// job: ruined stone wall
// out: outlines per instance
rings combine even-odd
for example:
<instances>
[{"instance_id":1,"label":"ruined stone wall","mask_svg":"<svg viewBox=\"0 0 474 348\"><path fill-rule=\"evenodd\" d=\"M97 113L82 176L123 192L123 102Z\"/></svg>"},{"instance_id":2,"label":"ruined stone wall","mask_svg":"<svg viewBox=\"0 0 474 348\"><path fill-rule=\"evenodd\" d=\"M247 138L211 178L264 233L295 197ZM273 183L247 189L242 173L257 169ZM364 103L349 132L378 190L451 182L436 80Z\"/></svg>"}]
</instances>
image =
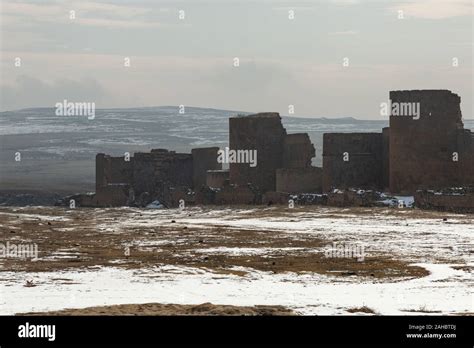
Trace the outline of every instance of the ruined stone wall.
<instances>
[{"instance_id":1,"label":"ruined stone wall","mask_svg":"<svg viewBox=\"0 0 474 348\"><path fill-rule=\"evenodd\" d=\"M469 162L472 158L469 154L469 150L460 138L464 134L460 106L460 97L447 90L415 90L411 91L390 91L390 98L393 103L419 103L420 109L420 116L418 120L412 117L391 115L390 121L390 190L394 193L413 194L417 189L450 187L465 184L469 179L466 172L471 166ZM463 154L458 162L453 161L453 152Z\"/></svg>"},{"instance_id":2,"label":"ruined stone wall","mask_svg":"<svg viewBox=\"0 0 474 348\"><path fill-rule=\"evenodd\" d=\"M276 170L276 191L294 194L299 193L320 193L322 190L322 169L317 167L309 167L305 168L281 168Z\"/></svg>"},{"instance_id":3,"label":"ruined stone wall","mask_svg":"<svg viewBox=\"0 0 474 348\"><path fill-rule=\"evenodd\" d=\"M131 183L133 175L133 158L130 158L130 161L125 161L125 157L113 157L100 153L96 155L96 191L103 187L107 186L109 184L127 183Z\"/></svg>"},{"instance_id":4,"label":"ruined stone wall","mask_svg":"<svg viewBox=\"0 0 474 348\"><path fill-rule=\"evenodd\" d=\"M96 206L109 207L127 206L129 202L130 184L110 184L101 188L94 194L93 201Z\"/></svg>"},{"instance_id":5,"label":"ruined stone wall","mask_svg":"<svg viewBox=\"0 0 474 348\"><path fill-rule=\"evenodd\" d=\"M162 149L153 150L149 153L137 153L127 162L124 158L98 154L96 158L96 198L84 198L100 205L116 205L141 197L138 201L145 202L151 199L160 199L174 207L183 196L192 203L188 188L193 188L200 193L202 201L220 204L255 204L262 201L262 195L267 192L284 193L282 201L286 199L286 194L329 192L334 188L342 189L351 188L374 190L390 189L391 193L412 194L419 189L436 189L455 186L474 186L474 134L463 128L459 96L446 90L390 91L391 103L420 103L420 117L390 115L390 128L384 128L382 133L326 133L323 138L323 168L311 167L311 160L316 153L307 133L287 134L283 127L278 113L262 113L229 119L229 150L240 150L257 151L257 164L255 168L248 163L230 163L228 171L221 171L222 164L217 161L218 147L193 149L191 154L180 154ZM337 202L343 198L336 196L331 199ZM457 161L452 159L457 155Z\"/></svg>"},{"instance_id":6,"label":"ruined stone wall","mask_svg":"<svg viewBox=\"0 0 474 348\"><path fill-rule=\"evenodd\" d=\"M283 150L282 165L283 168L306 168L311 166L311 160L315 155L315 149L307 133L298 133L294 134L287 134L284 138Z\"/></svg>"},{"instance_id":7,"label":"ruined stone wall","mask_svg":"<svg viewBox=\"0 0 474 348\"><path fill-rule=\"evenodd\" d=\"M232 185L226 185L215 193L215 204L220 205L246 205L261 204L261 200L262 198L259 192L251 187L251 185L242 185L238 186Z\"/></svg>"},{"instance_id":8,"label":"ruined stone wall","mask_svg":"<svg viewBox=\"0 0 474 348\"><path fill-rule=\"evenodd\" d=\"M174 186L193 187L193 162L191 154L183 154L156 148L149 153L135 153L134 159L133 178L133 187L136 196L146 192L158 197L164 196L165 187Z\"/></svg>"},{"instance_id":9,"label":"ruined stone wall","mask_svg":"<svg viewBox=\"0 0 474 348\"><path fill-rule=\"evenodd\" d=\"M208 187L215 188L222 188L229 179L229 171L227 170L208 170L207 173L206 184Z\"/></svg>"},{"instance_id":10,"label":"ruined stone wall","mask_svg":"<svg viewBox=\"0 0 474 348\"><path fill-rule=\"evenodd\" d=\"M105 158L106 154L100 153L96 155L96 165L95 169L96 185L96 191L97 191L102 187L107 185L107 183L105 173L106 162Z\"/></svg>"},{"instance_id":11,"label":"ruined stone wall","mask_svg":"<svg viewBox=\"0 0 474 348\"><path fill-rule=\"evenodd\" d=\"M424 190L420 190L415 193L415 206L422 209L428 209L461 213L474 213L474 191L463 193L465 194L445 194Z\"/></svg>"},{"instance_id":12,"label":"ruined stone wall","mask_svg":"<svg viewBox=\"0 0 474 348\"><path fill-rule=\"evenodd\" d=\"M195 204L195 195L193 191L189 187L177 186L178 187L172 186L165 186L163 190L163 195L159 198L160 202L168 208L175 208L180 207L181 200L184 204L184 207L191 206Z\"/></svg>"},{"instance_id":13,"label":"ruined stone wall","mask_svg":"<svg viewBox=\"0 0 474 348\"><path fill-rule=\"evenodd\" d=\"M334 188L351 188L374 189L381 189L383 182L383 137L382 133L327 133L323 135L323 191L327 192ZM344 155L348 156L348 160L344 161Z\"/></svg>"},{"instance_id":14,"label":"ruined stone wall","mask_svg":"<svg viewBox=\"0 0 474 348\"><path fill-rule=\"evenodd\" d=\"M262 195L262 204L267 205L284 205L288 206L289 202L291 198L291 193L281 192L268 191Z\"/></svg>"},{"instance_id":15,"label":"ruined stone wall","mask_svg":"<svg viewBox=\"0 0 474 348\"><path fill-rule=\"evenodd\" d=\"M380 200L380 196L377 192L373 191L353 190L337 190L327 194L327 206L344 207L356 206L361 207L368 207L375 206L377 200Z\"/></svg>"},{"instance_id":16,"label":"ruined stone wall","mask_svg":"<svg viewBox=\"0 0 474 348\"><path fill-rule=\"evenodd\" d=\"M471 134L469 150L470 156L469 155L465 156L467 157L467 161L465 161L464 176L464 177L463 181L467 183L467 185L472 186L474 186L474 133L470 132Z\"/></svg>"},{"instance_id":17,"label":"ruined stone wall","mask_svg":"<svg viewBox=\"0 0 474 348\"><path fill-rule=\"evenodd\" d=\"M167 152L162 154L156 153L135 153L134 158L133 187L136 197L145 192L147 192L155 197L155 192L163 193L162 190L161 183L167 179L167 167L170 163L165 163L165 159L167 156Z\"/></svg>"},{"instance_id":18,"label":"ruined stone wall","mask_svg":"<svg viewBox=\"0 0 474 348\"><path fill-rule=\"evenodd\" d=\"M389 160L390 152L390 130L389 126L382 129L382 138L383 136L382 143L383 148L382 151L382 188L385 192L389 190L390 182L390 158Z\"/></svg>"},{"instance_id":19,"label":"ruined stone wall","mask_svg":"<svg viewBox=\"0 0 474 348\"><path fill-rule=\"evenodd\" d=\"M245 185L251 183L257 187L263 192L268 191L275 191L276 185L276 169L282 168L282 157L284 141L286 132L282 125L280 117L278 113L261 113L253 115L240 117L231 117L229 120L229 146L231 150L257 150L257 166L252 168L247 163L243 164L231 163L229 167L230 169L230 184Z\"/></svg>"},{"instance_id":20,"label":"ruined stone wall","mask_svg":"<svg viewBox=\"0 0 474 348\"><path fill-rule=\"evenodd\" d=\"M154 199L158 199L169 206L176 206L181 196L189 200L188 189L193 188L193 158L191 154L177 153L163 149L156 149L148 153L135 153L128 162L122 157L114 157L98 154L96 158L96 194L93 201L97 206L115 206L133 204L145 205ZM213 153L217 153L216 147ZM199 152L198 157L203 154Z\"/></svg>"},{"instance_id":21,"label":"ruined stone wall","mask_svg":"<svg viewBox=\"0 0 474 348\"><path fill-rule=\"evenodd\" d=\"M459 160L457 163L459 166L460 177L459 181L463 183L463 186L474 186L474 133L468 130L461 130L458 138Z\"/></svg>"},{"instance_id":22,"label":"ruined stone wall","mask_svg":"<svg viewBox=\"0 0 474 348\"><path fill-rule=\"evenodd\" d=\"M206 185L206 178L208 170L218 170L222 169L222 164L217 162L217 154L220 148L216 147L210 147L206 148L200 148L192 149L193 167L193 186L197 191L201 186Z\"/></svg>"}]
</instances>

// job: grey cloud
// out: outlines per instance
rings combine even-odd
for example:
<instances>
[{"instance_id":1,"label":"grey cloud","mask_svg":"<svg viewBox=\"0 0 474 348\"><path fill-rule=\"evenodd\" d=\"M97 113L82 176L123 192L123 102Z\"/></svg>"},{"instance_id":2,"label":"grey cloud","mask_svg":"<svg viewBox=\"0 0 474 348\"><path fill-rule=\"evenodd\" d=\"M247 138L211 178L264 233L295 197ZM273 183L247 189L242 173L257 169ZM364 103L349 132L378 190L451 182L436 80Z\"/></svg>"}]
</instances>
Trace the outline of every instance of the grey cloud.
<instances>
[{"instance_id":1,"label":"grey cloud","mask_svg":"<svg viewBox=\"0 0 474 348\"><path fill-rule=\"evenodd\" d=\"M23 75L18 77L13 85L2 85L0 94L1 106L1 111L25 108L33 106L42 107L53 107L55 103L66 99L70 101L85 101L99 103L104 97L105 93L103 88L96 80L88 78L80 81L76 81L67 79L55 81L51 83L45 82L34 77Z\"/></svg>"}]
</instances>

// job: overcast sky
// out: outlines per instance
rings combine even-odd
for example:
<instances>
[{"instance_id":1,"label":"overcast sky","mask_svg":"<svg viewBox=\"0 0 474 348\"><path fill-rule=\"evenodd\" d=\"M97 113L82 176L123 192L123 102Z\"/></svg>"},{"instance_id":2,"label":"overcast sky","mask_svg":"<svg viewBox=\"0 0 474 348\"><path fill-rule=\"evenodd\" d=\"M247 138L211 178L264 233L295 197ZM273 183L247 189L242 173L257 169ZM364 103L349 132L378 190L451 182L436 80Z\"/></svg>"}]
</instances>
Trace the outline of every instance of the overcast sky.
<instances>
[{"instance_id":1,"label":"overcast sky","mask_svg":"<svg viewBox=\"0 0 474 348\"><path fill-rule=\"evenodd\" d=\"M1 110L53 105L62 100L95 102L97 108L172 105L182 105L248 111L277 111L287 116L289 104L294 106L296 116L323 117L353 117L365 119L381 119L380 103L387 101L390 90L409 89L449 89L461 96L463 116L472 119L473 71L473 46L472 39L473 9L472 0L414 0L398 1L334 0L294 1L259 0L172 1L150 0L111 0L107 1L53 0L23 1L1 0ZM123 66L126 57L130 58L130 67ZM15 67L16 58L21 58L21 66ZM294 10L294 19L289 18L289 10ZM348 58L349 66L343 67L344 58ZM236 56L241 66L233 66ZM453 67L453 58L457 59L459 66ZM180 10L184 10L184 19L180 19ZM71 19L71 11L75 11L75 18Z\"/></svg>"}]
</instances>

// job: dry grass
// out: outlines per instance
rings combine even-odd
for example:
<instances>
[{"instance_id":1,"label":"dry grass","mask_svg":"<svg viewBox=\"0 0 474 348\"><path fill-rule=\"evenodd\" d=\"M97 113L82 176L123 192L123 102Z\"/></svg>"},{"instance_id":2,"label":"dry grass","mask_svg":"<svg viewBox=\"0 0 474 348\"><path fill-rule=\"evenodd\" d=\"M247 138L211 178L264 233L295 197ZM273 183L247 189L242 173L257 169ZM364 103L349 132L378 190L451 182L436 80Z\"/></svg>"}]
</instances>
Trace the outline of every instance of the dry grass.
<instances>
[{"instance_id":1,"label":"dry grass","mask_svg":"<svg viewBox=\"0 0 474 348\"><path fill-rule=\"evenodd\" d=\"M376 314L376 312L372 309L364 305L365 306L360 307L356 307L348 309L347 312L352 313L361 313Z\"/></svg>"},{"instance_id":2,"label":"dry grass","mask_svg":"<svg viewBox=\"0 0 474 348\"><path fill-rule=\"evenodd\" d=\"M209 303L205 303L197 305L187 305L167 304L149 303L147 304L131 304L104 306L91 307L80 309L67 309L58 311L46 312L23 313L17 315L45 315L76 316L123 315L140 316L144 315L149 316L157 315L164 316L172 315L183 316L277 316L281 316L296 315L293 311L282 306L243 306L221 305L216 305Z\"/></svg>"},{"instance_id":3,"label":"dry grass","mask_svg":"<svg viewBox=\"0 0 474 348\"><path fill-rule=\"evenodd\" d=\"M141 217L139 212L132 212L121 209L109 209L106 213L91 209L66 210L61 208L40 210L33 208L15 212L14 208L0 208L0 239L4 241L37 243L40 260L33 262L26 260L8 258L3 260L3 270L36 272L61 270L72 268L98 266L110 266L126 268L138 268L162 265L188 266L202 268L219 273L230 273L238 275L245 275L245 271L233 269L237 266L273 273L293 272L300 273L311 272L342 277L355 276L370 277L371 279L427 276L428 272L423 268L410 265L405 261L383 255L366 257L363 262L348 258L326 258L323 253L323 248L332 241L320 239L311 234L299 233L286 233L282 231L237 229L222 227L200 228L182 225L179 221L159 226L148 226L130 227L125 230L121 223L132 216ZM210 248L255 248L263 251L255 254L233 254L206 252ZM70 221L48 221L44 218L25 219L23 215L28 213L70 217ZM280 216L286 212L284 208L276 209L263 209L250 213L254 217L262 217L268 214ZM43 259L65 252L60 259ZM129 246L130 256L125 255L125 246ZM285 248L299 248L295 250L285 250ZM67 255L68 250L76 254ZM3 211L15 214L1 214Z\"/></svg>"},{"instance_id":4,"label":"dry grass","mask_svg":"<svg viewBox=\"0 0 474 348\"><path fill-rule=\"evenodd\" d=\"M405 312L422 313L442 313L442 312L437 310L433 311L434 310L428 310L425 305L424 305L416 309L409 309L401 310Z\"/></svg>"}]
</instances>

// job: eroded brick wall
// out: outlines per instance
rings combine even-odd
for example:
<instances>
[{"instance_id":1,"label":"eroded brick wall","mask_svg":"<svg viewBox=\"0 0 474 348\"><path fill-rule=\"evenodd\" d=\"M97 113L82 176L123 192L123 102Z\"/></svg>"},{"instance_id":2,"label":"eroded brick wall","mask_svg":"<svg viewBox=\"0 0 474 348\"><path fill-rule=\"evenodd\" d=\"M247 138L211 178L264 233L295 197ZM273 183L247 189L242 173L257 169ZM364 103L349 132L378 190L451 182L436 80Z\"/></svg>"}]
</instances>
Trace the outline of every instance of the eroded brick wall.
<instances>
[{"instance_id":1,"label":"eroded brick wall","mask_svg":"<svg viewBox=\"0 0 474 348\"><path fill-rule=\"evenodd\" d=\"M114 157L98 154L96 160L96 181L97 199L106 205L108 201L116 204L130 198L122 184L129 185L135 197L169 200L174 206L181 196L188 196L188 187L204 193L204 201L225 204L244 204L260 202L262 194L266 192L295 193L329 191L335 188L343 189L348 188L381 190L389 188L392 193L412 194L419 189L437 189L455 186L474 186L474 134L463 128L460 107L460 97L448 90L423 90L419 91L390 91L391 103L419 103L420 111L419 120L412 116L390 116L390 128L384 128L381 133L328 133L323 136L323 169L310 166L316 152L307 133L287 134L283 127L278 113L262 113L229 118L229 146L231 150L257 150L257 166L253 167L248 163L230 163L228 172L219 171L223 165L217 161L218 147L193 149L191 154L181 154L162 149L153 150L149 153L138 153L127 162L123 157ZM221 190L213 190L208 187L221 188ZM455 153L458 161L453 160ZM213 198L209 199L209 191Z\"/></svg>"},{"instance_id":2,"label":"eroded brick wall","mask_svg":"<svg viewBox=\"0 0 474 348\"><path fill-rule=\"evenodd\" d=\"M276 171L276 191L281 192L294 194L299 193L320 193L322 190L322 169L317 167L308 167L306 168L281 168Z\"/></svg>"},{"instance_id":3,"label":"eroded brick wall","mask_svg":"<svg viewBox=\"0 0 474 348\"><path fill-rule=\"evenodd\" d=\"M276 169L282 168L282 158L284 139L286 132L282 125L280 117L278 113L261 113L256 115L231 117L229 120L229 148L232 150L257 150L257 167L250 167L247 163L240 164L232 163L229 165L230 171L230 184L245 185L251 183L257 187L261 192L271 191L275 191L276 183Z\"/></svg>"},{"instance_id":4,"label":"eroded brick wall","mask_svg":"<svg viewBox=\"0 0 474 348\"><path fill-rule=\"evenodd\" d=\"M157 149L147 153L135 153L134 159L133 178L133 187L136 196L146 192L159 197L163 196L165 187L173 186L193 187L193 162L191 154L175 153L175 152L162 149Z\"/></svg>"},{"instance_id":5,"label":"eroded brick wall","mask_svg":"<svg viewBox=\"0 0 474 348\"><path fill-rule=\"evenodd\" d=\"M315 154L315 149L307 133L298 133L294 134L287 134L284 138L283 148L282 167L285 168L307 168L311 166L311 161Z\"/></svg>"},{"instance_id":6,"label":"eroded brick wall","mask_svg":"<svg viewBox=\"0 0 474 348\"><path fill-rule=\"evenodd\" d=\"M386 127L382 129L382 147L383 145L382 152L382 189L385 191L389 191L390 181L390 157L389 159L390 153L390 127Z\"/></svg>"},{"instance_id":7,"label":"eroded brick wall","mask_svg":"<svg viewBox=\"0 0 474 348\"><path fill-rule=\"evenodd\" d=\"M227 170L208 170L206 176L206 184L208 187L215 188L222 188L229 179L229 171Z\"/></svg>"},{"instance_id":8,"label":"eroded brick wall","mask_svg":"<svg viewBox=\"0 0 474 348\"><path fill-rule=\"evenodd\" d=\"M193 188L193 162L192 155L177 153L163 149L157 149L147 153L135 153L133 157L130 157L130 161L126 161L124 157L113 157L102 154L98 154L96 158L96 190L95 201L98 206L113 206L129 204L146 194L149 199L160 199L164 201L169 200L171 205L175 203L175 197L170 194L170 188ZM184 193L187 189L181 189Z\"/></svg>"},{"instance_id":9,"label":"eroded brick wall","mask_svg":"<svg viewBox=\"0 0 474 348\"><path fill-rule=\"evenodd\" d=\"M462 185L473 181L468 172L472 165L472 149L464 139L464 133L460 107L460 97L447 90L415 90L411 91L390 91L390 98L393 103L420 103L420 119L404 116L390 116L390 190L394 193L413 194L417 189L432 188L441 188ZM459 161L453 161L453 156L455 152L459 153Z\"/></svg>"},{"instance_id":10,"label":"eroded brick wall","mask_svg":"<svg viewBox=\"0 0 474 348\"><path fill-rule=\"evenodd\" d=\"M445 194L436 192L424 191L420 190L415 193L415 206L422 209L429 209L447 211L455 212L460 213L474 213L474 193L473 191L462 194Z\"/></svg>"},{"instance_id":11,"label":"eroded brick wall","mask_svg":"<svg viewBox=\"0 0 474 348\"><path fill-rule=\"evenodd\" d=\"M193 167L193 185L196 190L200 188L204 185L206 185L206 176L208 170L218 170L222 169L222 164L217 162L217 158L219 149L218 147L210 147L206 148L198 148L192 149Z\"/></svg>"},{"instance_id":12,"label":"eroded brick wall","mask_svg":"<svg viewBox=\"0 0 474 348\"><path fill-rule=\"evenodd\" d=\"M323 191L327 192L335 188L343 189L348 188L381 189L383 185L383 137L382 133L327 133L323 135Z\"/></svg>"},{"instance_id":13,"label":"eroded brick wall","mask_svg":"<svg viewBox=\"0 0 474 348\"><path fill-rule=\"evenodd\" d=\"M96 191L110 184L131 183L133 175L133 158L130 158L130 161L126 161L124 156L118 157L114 157L100 153L96 155Z\"/></svg>"},{"instance_id":14,"label":"eroded brick wall","mask_svg":"<svg viewBox=\"0 0 474 348\"><path fill-rule=\"evenodd\" d=\"M460 167L460 176L461 174L460 182L462 182L464 186L474 186L474 133L468 130L460 131L460 135L458 138L459 159L458 163Z\"/></svg>"}]
</instances>

